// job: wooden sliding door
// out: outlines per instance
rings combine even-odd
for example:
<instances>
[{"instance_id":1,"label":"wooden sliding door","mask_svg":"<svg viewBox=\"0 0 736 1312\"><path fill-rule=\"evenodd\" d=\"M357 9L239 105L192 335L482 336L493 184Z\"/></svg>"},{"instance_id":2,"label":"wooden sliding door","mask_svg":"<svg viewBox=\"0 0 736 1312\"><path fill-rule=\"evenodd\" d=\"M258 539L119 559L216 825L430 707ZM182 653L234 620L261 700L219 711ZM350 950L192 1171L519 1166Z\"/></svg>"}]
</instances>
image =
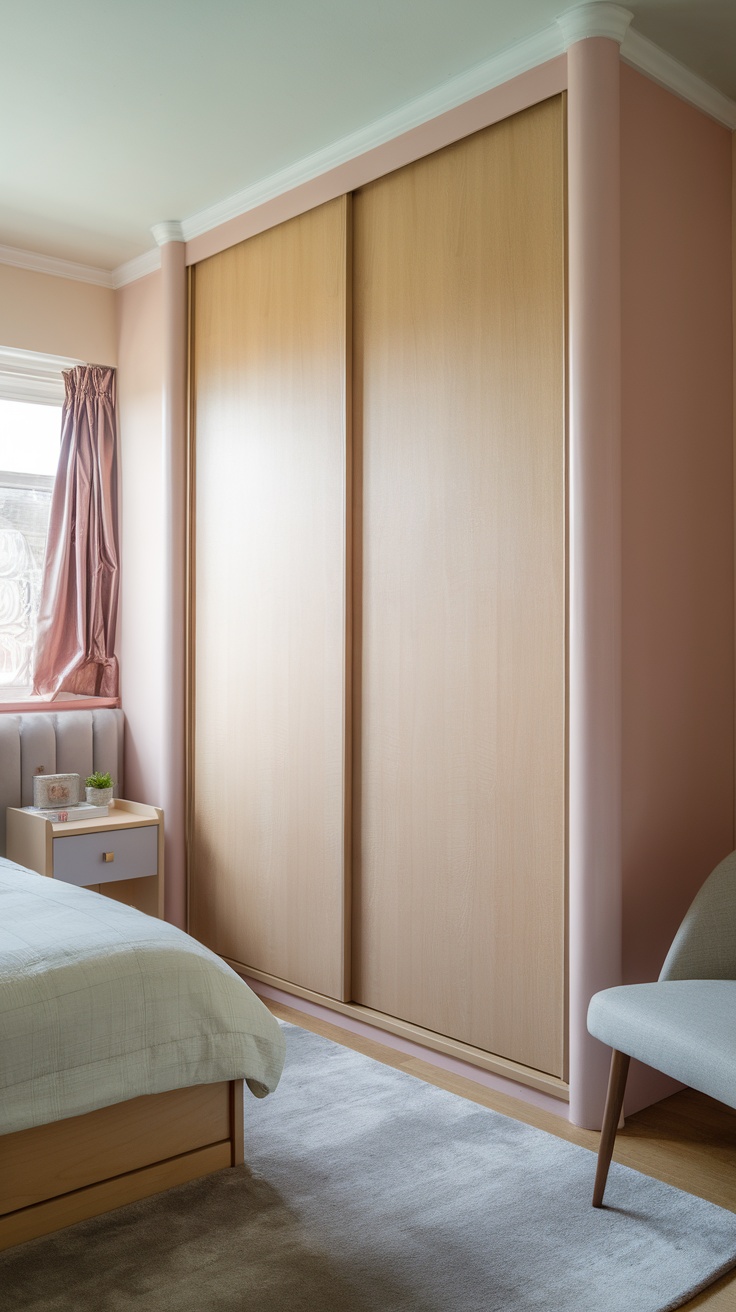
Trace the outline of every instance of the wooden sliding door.
<instances>
[{"instance_id":1,"label":"wooden sliding door","mask_svg":"<svg viewBox=\"0 0 736 1312\"><path fill-rule=\"evenodd\" d=\"M357 1002L560 1077L564 1067L565 884L565 733L564 124L562 99L546 102L365 187L354 195L355 689L354 998Z\"/></svg>"},{"instance_id":2,"label":"wooden sliding door","mask_svg":"<svg viewBox=\"0 0 736 1312\"><path fill-rule=\"evenodd\" d=\"M190 931L225 957L337 998L345 997L346 851L349 809L345 807L348 721L346 702L347 559L346 554L349 198L343 197L223 252L195 267L193 293L193 632L190 878Z\"/></svg>"},{"instance_id":3,"label":"wooden sliding door","mask_svg":"<svg viewBox=\"0 0 736 1312\"><path fill-rule=\"evenodd\" d=\"M564 101L559 96L198 264L193 274L192 377L193 452L190 821L190 930L234 962L305 991L364 1007L558 1078L565 1079L566 714Z\"/></svg>"}]
</instances>

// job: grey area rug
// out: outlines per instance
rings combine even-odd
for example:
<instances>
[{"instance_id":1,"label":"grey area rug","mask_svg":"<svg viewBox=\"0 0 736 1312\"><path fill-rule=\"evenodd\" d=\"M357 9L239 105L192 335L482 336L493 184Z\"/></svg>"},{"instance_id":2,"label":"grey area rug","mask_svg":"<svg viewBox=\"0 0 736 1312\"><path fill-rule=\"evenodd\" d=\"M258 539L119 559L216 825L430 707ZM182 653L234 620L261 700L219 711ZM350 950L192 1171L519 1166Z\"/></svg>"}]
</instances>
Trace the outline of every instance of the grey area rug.
<instances>
[{"instance_id":1,"label":"grey area rug","mask_svg":"<svg viewBox=\"0 0 736 1312\"><path fill-rule=\"evenodd\" d=\"M278 1092L261 1102L246 1096L246 1167L225 1171L0 1255L1 1312L120 1312L134 1307L153 1312L484 1312L660 1312L680 1305L736 1262L736 1215L614 1164L602 1212L589 1206L596 1158L588 1151L478 1106L293 1026L287 1026L287 1066Z\"/></svg>"}]
</instances>

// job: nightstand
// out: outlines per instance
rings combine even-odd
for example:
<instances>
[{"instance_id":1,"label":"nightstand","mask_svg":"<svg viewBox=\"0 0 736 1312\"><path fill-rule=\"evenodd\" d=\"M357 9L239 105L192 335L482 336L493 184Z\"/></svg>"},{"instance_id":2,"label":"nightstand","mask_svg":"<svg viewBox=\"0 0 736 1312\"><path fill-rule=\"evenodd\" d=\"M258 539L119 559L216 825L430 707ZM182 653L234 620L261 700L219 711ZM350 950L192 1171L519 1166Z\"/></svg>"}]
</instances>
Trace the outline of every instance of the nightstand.
<instances>
[{"instance_id":1,"label":"nightstand","mask_svg":"<svg viewBox=\"0 0 736 1312\"><path fill-rule=\"evenodd\" d=\"M40 874L85 887L159 917L163 917L164 879L164 830L162 810L148 805L116 799L110 806L107 816L63 823L54 823L29 811L16 808L7 808L7 858Z\"/></svg>"}]
</instances>

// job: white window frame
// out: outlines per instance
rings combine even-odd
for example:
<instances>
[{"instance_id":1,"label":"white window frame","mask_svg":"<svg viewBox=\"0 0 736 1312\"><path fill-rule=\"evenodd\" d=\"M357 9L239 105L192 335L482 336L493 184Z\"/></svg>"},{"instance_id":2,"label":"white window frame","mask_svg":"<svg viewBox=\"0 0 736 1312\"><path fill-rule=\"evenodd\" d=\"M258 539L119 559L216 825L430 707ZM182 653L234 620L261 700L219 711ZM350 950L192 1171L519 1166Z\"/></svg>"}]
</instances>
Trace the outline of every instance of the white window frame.
<instances>
[{"instance_id":1,"label":"white window frame","mask_svg":"<svg viewBox=\"0 0 736 1312\"><path fill-rule=\"evenodd\" d=\"M62 372L84 362L66 357L49 355L12 348L0 347L0 399L35 404L43 404L59 408L64 404L65 388ZM29 488L41 491L52 491L54 482L54 477L0 470L0 483L7 487ZM29 694L24 688L8 686L0 695L0 711L15 692L22 701L29 701Z\"/></svg>"},{"instance_id":2,"label":"white window frame","mask_svg":"<svg viewBox=\"0 0 736 1312\"><path fill-rule=\"evenodd\" d=\"M4 347L0 347L0 398L7 400L62 406L65 398L65 389L62 372L85 362L80 360Z\"/></svg>"}]
</instances>

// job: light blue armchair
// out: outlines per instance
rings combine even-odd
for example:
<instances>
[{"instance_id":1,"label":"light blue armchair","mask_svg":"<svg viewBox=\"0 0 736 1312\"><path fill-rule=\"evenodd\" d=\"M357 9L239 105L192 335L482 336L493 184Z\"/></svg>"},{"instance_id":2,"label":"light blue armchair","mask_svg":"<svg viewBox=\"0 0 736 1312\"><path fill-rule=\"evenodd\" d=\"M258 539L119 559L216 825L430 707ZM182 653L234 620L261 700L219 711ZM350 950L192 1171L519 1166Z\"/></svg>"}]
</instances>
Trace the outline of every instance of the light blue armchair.
<instances>
[{"instance_id":1,"label":"light blue armchair","mask_svg":"<svg viewBox=\"0 0 736 1312\"><path fill-rule=\"evenodd\" d=\"M710 875L692 903L666 957L658 982L615 987L600 992L591 999L587 1022L590 1033L613 1049L592 1206L601 1207L626 1085L631 1056L732 1107L736 1107L736 851L724 859Z\"/></svg>"}]
</instances>

